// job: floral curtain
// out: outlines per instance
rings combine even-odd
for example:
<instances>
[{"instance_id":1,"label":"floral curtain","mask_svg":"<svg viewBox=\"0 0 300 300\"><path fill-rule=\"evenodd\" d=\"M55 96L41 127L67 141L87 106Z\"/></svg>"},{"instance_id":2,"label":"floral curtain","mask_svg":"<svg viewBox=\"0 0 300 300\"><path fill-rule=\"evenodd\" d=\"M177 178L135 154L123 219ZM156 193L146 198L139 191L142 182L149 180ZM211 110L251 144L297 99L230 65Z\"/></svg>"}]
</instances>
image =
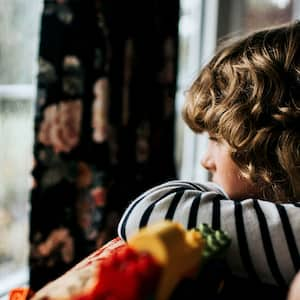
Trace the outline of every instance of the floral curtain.
<instances>
[{"instance_id":1,"label":"floral curtain","mask_svg":"<svg viewBox=\"0 0 300 300\"><path fill-rule=\"evenodd\" d=\"M133 198L145 189L163 181L176 178L173 143L174 135L174 103L177 67L177 29L179 5L175 0L158 1L64 0L44 0L40 37L38 85L35 120L34 164L32 173L34 181L31 193L30 236L30 287L35 290L59 276L84 257L116 235L116 225L124 209Z\"/></svg>"}]
</instances>

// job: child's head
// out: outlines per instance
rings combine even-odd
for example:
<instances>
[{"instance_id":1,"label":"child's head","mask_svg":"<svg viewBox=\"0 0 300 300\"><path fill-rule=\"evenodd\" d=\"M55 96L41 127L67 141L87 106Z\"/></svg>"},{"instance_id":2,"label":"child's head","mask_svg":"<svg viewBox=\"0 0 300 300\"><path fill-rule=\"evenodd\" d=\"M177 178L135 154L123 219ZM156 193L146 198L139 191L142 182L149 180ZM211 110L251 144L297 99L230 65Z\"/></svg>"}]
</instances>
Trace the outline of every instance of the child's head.
<instances>
[{"instance_id":1,"label":"child's head","mask_svg":"<svg viewBox=\"0 0 300 300\"><path fill-rule=\"evenodd\" d=\"M271 200L282 201L300 199L300 23L296 22L284 26L262 30L224 46L203 69L189 90L183 113L184 119L193 130L197 132L207 131L212 137L224 142L228 146L230 157L238 167L242 178L249 181L258 188L260 197Z\"/></svg>"}]
</instances>

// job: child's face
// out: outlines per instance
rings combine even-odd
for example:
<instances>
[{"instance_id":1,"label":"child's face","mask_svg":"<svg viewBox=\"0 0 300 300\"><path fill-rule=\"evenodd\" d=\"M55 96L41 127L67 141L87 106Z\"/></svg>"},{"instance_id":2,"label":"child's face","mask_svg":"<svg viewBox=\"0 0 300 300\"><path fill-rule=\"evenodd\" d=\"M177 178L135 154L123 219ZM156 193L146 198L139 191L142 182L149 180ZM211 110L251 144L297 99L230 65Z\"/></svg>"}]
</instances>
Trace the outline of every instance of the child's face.
<instances>
[{"instance_id":1,"label":"child's face","mask_svg":"<svg viewBox=\"0 0 300 300\"><path fill-rule=\"evenodd\" d=\"M210 136L206 153L201 161L202 166L210 172L212 176L212 181L220 185L228 195L232 199L236 200L259 196L258 190L250 180L243 177L237 165L233 161L230 156L228 144L224 140L219 140L212 136Z\"/></svg>"},{"instance_id":2,"label":"child's face","mask_svg":"<svg viewBox=\"0 0 300 300\"><path fill-rule=\"evenodd\" d=\"M294 278L290 286L290 287L289 291L287 300L300 300L300 272L298 272Z\"/></svg>"}]
</instances>

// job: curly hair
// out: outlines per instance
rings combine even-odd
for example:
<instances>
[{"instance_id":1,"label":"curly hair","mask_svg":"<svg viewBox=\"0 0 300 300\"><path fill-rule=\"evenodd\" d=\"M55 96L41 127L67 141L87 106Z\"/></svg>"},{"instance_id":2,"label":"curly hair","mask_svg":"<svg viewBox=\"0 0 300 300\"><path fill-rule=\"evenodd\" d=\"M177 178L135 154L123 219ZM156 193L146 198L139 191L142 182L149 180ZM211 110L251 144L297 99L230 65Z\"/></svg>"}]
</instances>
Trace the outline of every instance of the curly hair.
<instances>
[{"instance_id":1,"label":"curly hair","mask_svg":"<svg viewBox=\"0 0 300 300\"><path fill-rule=\"evenodd\" d=\"M231 158L238 166L244 176L260 186L263 198L278 202L285 201L295 201L300 199L300 37L300 22L291 23L258 31L223 46L203 69L188 91L183 111L183 117L190 128L197 132L207 131L224 140L229 144Z\"/></svg>"}]
</instances>

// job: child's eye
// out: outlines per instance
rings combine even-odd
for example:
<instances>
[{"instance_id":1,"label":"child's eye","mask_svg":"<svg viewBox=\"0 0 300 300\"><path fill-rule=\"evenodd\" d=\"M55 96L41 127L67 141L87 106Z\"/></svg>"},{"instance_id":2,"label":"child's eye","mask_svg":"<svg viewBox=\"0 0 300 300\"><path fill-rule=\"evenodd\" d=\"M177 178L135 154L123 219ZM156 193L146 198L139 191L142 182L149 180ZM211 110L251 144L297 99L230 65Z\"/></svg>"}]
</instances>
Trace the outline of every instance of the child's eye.
<instances>
[{"instance_id":1,"label":"child's eye","mask_svg":"<svg viewBox=\"0 0 300 300\"><path fill-rule=\"evenodd\" d=\"M219 141L217 137L213 136L210 135L209 138L209 140L216 142L218 142Z\"/></svg>"}]
</instances>

